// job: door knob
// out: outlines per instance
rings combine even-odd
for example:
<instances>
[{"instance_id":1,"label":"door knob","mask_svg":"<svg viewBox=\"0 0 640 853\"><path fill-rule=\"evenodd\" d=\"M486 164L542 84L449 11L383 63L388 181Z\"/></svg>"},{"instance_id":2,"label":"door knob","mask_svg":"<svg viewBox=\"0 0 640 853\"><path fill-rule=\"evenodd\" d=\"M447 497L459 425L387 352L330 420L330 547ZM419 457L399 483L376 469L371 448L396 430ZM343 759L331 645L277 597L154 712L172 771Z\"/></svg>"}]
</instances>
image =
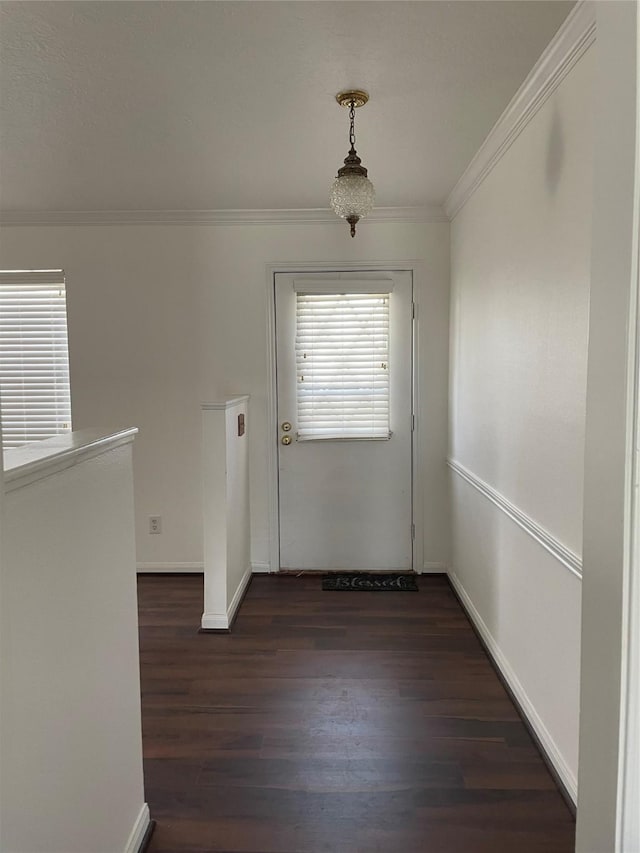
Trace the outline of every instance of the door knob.
<instances>
[{"instance_id":1,"label":"door knob","mask_svg":"<svg viewBox=\"0 0 640 853\"><path fill-rule=\"evenodd\" d=\"M292 440L290 435L284 435L281 440L281 443L286 446L290 445Z\"/></svg>"},{"instance_id":2,"label":"door knob","mask_svg":"<svg viewBox=\"0 0 640 853\"><path fill-rule=\"evenodd\" d=\"M287 432L291 430L291 423L287 421L284 421L281 426L283 431Z\"/></svg>"}]
</instances>

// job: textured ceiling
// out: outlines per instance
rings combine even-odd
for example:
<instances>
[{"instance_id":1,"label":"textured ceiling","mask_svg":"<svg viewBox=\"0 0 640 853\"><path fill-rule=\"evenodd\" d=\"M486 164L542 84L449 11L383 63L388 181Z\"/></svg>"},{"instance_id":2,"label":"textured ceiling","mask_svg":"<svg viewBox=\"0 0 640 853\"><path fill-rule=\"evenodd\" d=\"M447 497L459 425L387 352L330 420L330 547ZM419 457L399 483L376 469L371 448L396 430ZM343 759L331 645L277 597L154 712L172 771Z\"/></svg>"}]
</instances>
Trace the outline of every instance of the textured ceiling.
<instances>
[{"instance_id":1,"label":"textured ceiling","mask_svg":"<svg viewBox=\"0 0 640 853\"><path fill-rule=\"evenodd\" d=\"M350 86L369 90L371 102L356 113L357 148L377 188L378 206L416 206L442 203L490 129L572 7L571 2L425 2L99 2L0 2L0 206L5 210L119 210L313 208L326 207L328 188L347 151L347 113L335 104L334 93Z\"/></svg>"}]
</instances>

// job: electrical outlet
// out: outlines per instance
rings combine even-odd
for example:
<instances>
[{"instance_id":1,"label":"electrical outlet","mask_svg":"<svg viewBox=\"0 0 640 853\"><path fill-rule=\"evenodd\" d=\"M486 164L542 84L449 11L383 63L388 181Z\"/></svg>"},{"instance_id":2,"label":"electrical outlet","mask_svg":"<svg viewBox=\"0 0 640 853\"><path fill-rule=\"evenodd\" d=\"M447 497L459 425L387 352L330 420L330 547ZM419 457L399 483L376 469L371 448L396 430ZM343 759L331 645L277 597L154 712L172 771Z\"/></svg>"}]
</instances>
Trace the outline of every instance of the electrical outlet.
<instances>
[{"instance_id":1,"label":"electrical outlet","mask_svg":"<svg viewBox=\"0 0 640 853\"><path fill-rule=\"evenodd\" d=\"M162 531L162 520L161 516L149 516L149 534L160 534Z\"/></svg>"}]
</instances>

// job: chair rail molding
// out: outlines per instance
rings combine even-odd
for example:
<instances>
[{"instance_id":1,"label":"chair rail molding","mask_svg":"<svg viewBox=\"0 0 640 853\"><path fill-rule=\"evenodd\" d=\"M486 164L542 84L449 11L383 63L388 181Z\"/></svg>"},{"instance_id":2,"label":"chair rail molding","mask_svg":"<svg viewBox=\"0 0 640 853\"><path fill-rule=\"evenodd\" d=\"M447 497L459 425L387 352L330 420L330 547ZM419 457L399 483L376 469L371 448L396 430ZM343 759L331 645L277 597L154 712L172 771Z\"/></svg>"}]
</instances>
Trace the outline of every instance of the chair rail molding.
<instances>
[{"instance_id":1,"label":"chair rail molding","mask_svg":"<svg viewBox=\"0 0 640 853\"><path fill-rule=\"evenodd\" d=\"M535 540L573 574L578 578L582 579L582 559L569 549L550 533L496 490L456 460L450 458L446 461L452 471L460 477L496 506Z\"/></svg>"},{"instance_id":2,"label":"chair rail molding","mask_svg":"<svg viewBox=\"0 0 640 853\"><path fill-rule=\"evenodd\" d=\"M491 130L444 203L444 209L450 220L454 218L508 150L513 143L565 77L593 43L596 37L596 22L595 3L582 0L574 8L547 47L521 86Z\"/></svg>"}]
</instances>

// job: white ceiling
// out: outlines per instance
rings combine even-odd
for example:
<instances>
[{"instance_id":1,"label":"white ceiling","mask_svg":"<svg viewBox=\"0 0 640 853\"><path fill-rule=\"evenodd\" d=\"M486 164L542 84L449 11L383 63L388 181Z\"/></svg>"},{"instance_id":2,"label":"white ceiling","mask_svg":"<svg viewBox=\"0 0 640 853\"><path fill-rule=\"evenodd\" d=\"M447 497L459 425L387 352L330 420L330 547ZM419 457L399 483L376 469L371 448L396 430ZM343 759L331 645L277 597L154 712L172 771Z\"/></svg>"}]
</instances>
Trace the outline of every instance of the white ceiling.
<instances>
[{"instance_id":1,"label":"white ceiling","mask_svg":"<svg viewBox=\"0 0 640 853\"><path fill-rule=\"evenodd\" d=\"M483 2L327 2L315 0L308 2L103 2L88 0L81 2L0 2L0 206L5 210L165 210L325 208L330 183L347 152L347 113L334 102L335 92L352 86L367 89L372 100L356 114L357 148L377 189L378 206L422 206L442 203L492 126L570 10L573 2Z\"/></svg>"}]
</instances>

